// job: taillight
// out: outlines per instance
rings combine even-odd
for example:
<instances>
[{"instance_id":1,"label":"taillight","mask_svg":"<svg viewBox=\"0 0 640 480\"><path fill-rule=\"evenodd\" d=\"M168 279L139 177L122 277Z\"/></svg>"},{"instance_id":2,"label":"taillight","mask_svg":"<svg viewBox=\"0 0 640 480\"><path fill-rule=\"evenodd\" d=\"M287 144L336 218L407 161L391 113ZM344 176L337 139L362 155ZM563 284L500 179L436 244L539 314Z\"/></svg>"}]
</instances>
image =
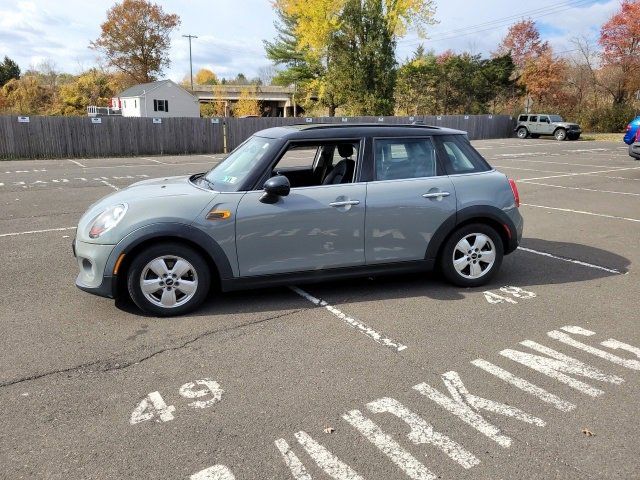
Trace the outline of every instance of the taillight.
<instances>
[{"instance_id":1,"label":"taillight","mask_svg":"<svg viewBox=\"0 0 640 480\"><path fill-rule=\"evenodd\" d=\"M509 179L509 183L511 187L516 207L520 207L520 198L517 186L514 180L513 179Z\"/></svg>"},{"instance_id":2,"label":"taillight","mask_svg":"<svg viewBox=\"0 0 640 480\"><path fill-rule=\"evenodd\" d=\"M632 129L632 125L630 124L628 124L626 128L627 133L628 132Z\"/></svg>"}]
</instances>

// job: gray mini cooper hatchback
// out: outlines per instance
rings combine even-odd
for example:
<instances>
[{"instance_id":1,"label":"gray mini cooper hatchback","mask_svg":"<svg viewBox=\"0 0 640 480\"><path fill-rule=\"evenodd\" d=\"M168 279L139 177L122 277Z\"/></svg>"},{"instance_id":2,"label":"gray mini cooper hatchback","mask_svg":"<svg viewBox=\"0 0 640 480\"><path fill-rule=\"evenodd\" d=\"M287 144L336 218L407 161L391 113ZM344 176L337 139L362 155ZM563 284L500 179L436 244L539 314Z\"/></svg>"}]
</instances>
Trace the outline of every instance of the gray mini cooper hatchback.
<instances>
[{"instance_id":1,"label":"gray mini cooper hatchback","mask_svg":"<svg viewBox=\"0 0 640 480\"><path fill-rule=\"evenodd\" d=\"M192 310L203 302L214 284L222 292L263 286L286 285L352 277L439 269L447 280L458 286L474 287L486 284L499 270L503 256L517 249L523 227L516 184L493 169L471 145L462 131L419 125L334 125L318 124L272 128L255 133L208 173L141 181L97 201L80 219L73 245L80 271L75 284L84 291L112 298L128 295L142 311L159 316L180 315Z\"/></svg>"}]
</instances>

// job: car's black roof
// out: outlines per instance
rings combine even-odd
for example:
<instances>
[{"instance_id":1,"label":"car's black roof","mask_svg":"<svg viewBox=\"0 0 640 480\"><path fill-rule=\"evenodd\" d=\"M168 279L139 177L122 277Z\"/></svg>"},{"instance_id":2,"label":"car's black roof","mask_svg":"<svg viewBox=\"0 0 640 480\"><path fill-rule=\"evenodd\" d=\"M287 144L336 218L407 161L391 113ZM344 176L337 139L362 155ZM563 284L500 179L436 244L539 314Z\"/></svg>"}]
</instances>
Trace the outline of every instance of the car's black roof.
<instances>
[{"instance_id":1,"label":"car's black roof","mask_svg":"<svg viewBox=\"0 0 640 480\"><path fill-rule=\"evenodd\" d=\"M259 131L255 135L268 138L299 139L319 139L354 136L373 136L380 137L440 135L451 134L463 134L467 132L447 128L417 124L391 124L371 123L349 124L318 124L300 124L276 127Z\"/></svg>"}]
</instances>

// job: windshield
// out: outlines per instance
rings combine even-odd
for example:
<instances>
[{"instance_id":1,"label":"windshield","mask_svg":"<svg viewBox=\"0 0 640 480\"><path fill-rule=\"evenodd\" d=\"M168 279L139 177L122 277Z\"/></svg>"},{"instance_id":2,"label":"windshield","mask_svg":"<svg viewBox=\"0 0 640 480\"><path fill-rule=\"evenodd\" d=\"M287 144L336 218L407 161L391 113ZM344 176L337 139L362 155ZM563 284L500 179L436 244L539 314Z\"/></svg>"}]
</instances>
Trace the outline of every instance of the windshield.
<instances>
[{"instance_id":1,"label":"windshield","mask_svg":"<svg viewBox=\"0 0 640 480\"><path fill-rule=\"evenodd\" d=\"M254 136L251 137L237 148L222 162L206 174L205 178L214 190L223 191L236 191L243 182L253 167L263 156L275 140L272 139Z\"/></svg>"},{"instance_id":2,"label":"windshield","mask_svg":"<svg viewBox=\"0 0 640 480\"><path fill-rule=\"evenodd\" d=\"M563 122L563 118L561 116L557 115L549 115L551 122Z\"/></svg>"}]
</instances>

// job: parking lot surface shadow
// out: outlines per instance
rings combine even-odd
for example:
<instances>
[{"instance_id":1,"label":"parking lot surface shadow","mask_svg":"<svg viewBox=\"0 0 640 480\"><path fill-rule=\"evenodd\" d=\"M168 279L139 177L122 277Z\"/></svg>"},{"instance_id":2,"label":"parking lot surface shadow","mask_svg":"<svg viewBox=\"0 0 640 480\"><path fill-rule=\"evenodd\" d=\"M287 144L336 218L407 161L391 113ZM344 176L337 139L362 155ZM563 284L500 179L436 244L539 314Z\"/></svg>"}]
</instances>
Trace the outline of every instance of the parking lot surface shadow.
<instances>
[{"instance_id":1,"label":"parking lot surface shadow","mask_svg":"<svg viewBox=\"0 0 640 480\"><path fill-rule=\"evenodd\" d=\"M552 257L519 250L504 258L502 269L494 279L485 286L476 288L462 288L447 284L438 271L398 275L368 277L346 280L330 281L302 286L322 295L328 295L343 302L351 302L423 297L439 300L462 300L466 298L465 293L485 290L506 285L555 285L589 281L627 273L631 262L627 258L606 250L576 243L552 241L526 237L521 244L524 248L553 255ZM269 312L287 309L308 308L312 304L306 303L284 286L223 293L215 288L203 306L191 315L208 317L228 314ZM116 302L117 308L131 314L143 315L129 299L121 299ZM572 262L573 259L592 266Z\"/></svg>"},{"instance_id":2,"label":"parking lot surface shadow","mask_svg":"<svg viewBox=\"0 0 640 480\"><path fill-rule=\"evenodd\" d=\"M525 238L522 243L523 248L551 254L552 257L519 250L504 258L501 270L496 277L483 287L473 288L460 288L447 283L437 271L431 272L389 276L382 276L316 284L307 286L316 294L327 295L342 302L351 302L423 297L439 300L464 300L468 292L488 290L506 285L554 285L590 281L608 277L612 277L627 273L630 262L627 258L606 250L576 243L552 241L530 238ZM590 265L574 263L570 260L576 260Z\"/></svg>"}]
</instances>

